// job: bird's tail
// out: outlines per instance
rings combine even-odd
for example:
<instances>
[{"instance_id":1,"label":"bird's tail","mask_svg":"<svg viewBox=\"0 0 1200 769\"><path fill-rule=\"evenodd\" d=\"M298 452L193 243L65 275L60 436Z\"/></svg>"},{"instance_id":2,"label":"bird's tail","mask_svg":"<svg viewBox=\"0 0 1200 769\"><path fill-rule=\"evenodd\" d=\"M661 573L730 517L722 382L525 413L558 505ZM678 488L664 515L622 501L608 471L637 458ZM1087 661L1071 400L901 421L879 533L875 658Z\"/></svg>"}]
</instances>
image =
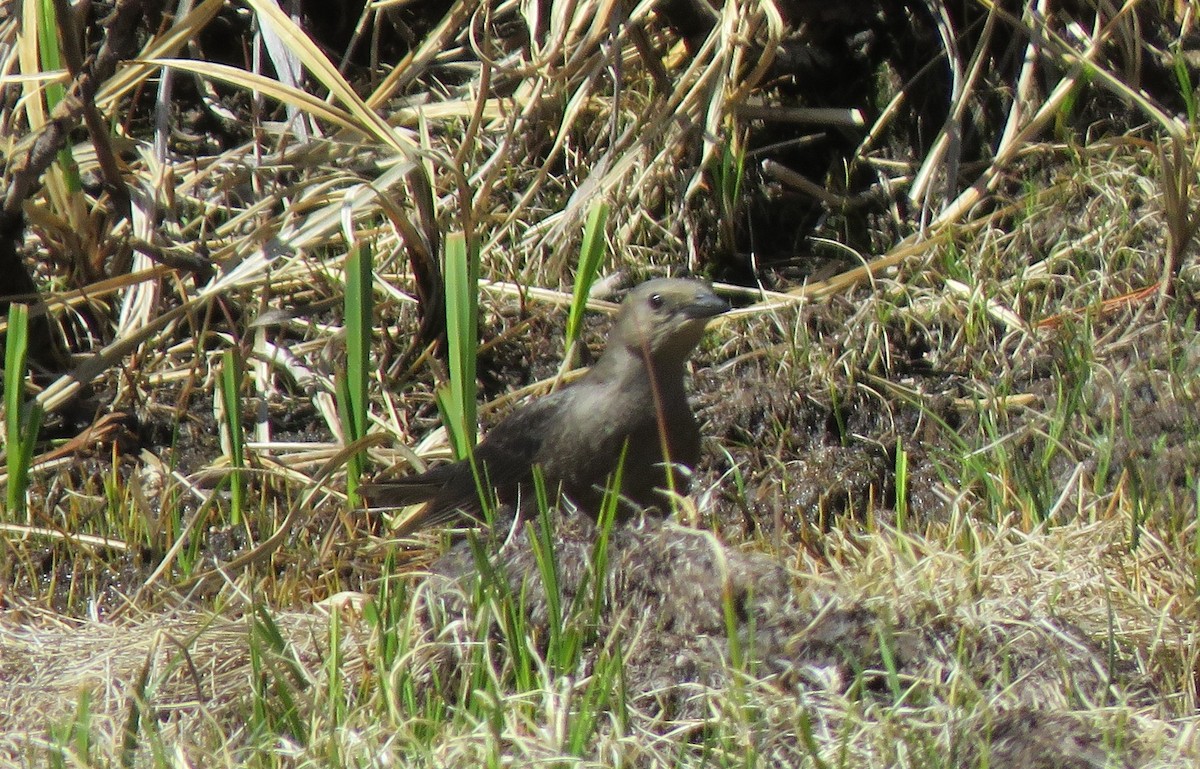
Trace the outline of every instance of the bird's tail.
<instances>
[{"instance_id":1,"label":"bird's tail","mask_svg":"<svg viewBox=\"0 0 1200 769\"><path fill-rule=\"evenodd\" d=\"M418 476L360 485L357 490L369 509L405 510L405 514L393 526L392 534L397 537L407 537L419 531L449 523L478 525L479 521L471 510L479 505L477 496L457 498L444 483L436 482Z\"/></svg>"},{"instance_id":2,"label":"bird's tail","mask_svg":"<svg viewBox=\"0 0 1200 769\"><path fill-rule=\"evenodd\" d=\"M357 492L367 503L367 508L396 509L428 502L437 496L444 489L441 483L433 483L416 477L408 479L397 479L374 483L361 484L357 488Z\"/></svg>"}]
</instances>

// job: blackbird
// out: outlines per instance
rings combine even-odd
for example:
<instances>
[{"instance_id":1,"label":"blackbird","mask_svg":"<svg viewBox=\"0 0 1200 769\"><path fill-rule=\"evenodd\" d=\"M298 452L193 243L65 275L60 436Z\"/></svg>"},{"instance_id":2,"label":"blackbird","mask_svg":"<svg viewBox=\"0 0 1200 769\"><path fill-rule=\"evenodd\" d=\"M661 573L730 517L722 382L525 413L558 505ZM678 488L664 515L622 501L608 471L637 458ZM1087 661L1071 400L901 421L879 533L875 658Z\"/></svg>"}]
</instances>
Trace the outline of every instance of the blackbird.
<instances>
[{"instance_id":1,"label":"blackbird","mask_svg":"<svg viewBox=\"0 0 1200 769\"><path fill-rule=\"evenodd\" d=\"M685 393L685 362L699 342L710 319L728 310L729 305L702 282L684 279L655 279L636 286L622 303L602 357L580 380L518 409L490 430L473 451L474 468L468 459L440 466L416 476L361 485L358 490L372 508L395 508L421 504L421 508L401 524L398 536L465 517L478 521L481 517L480 489L495 490L497 501L520 508L534 498L534 472L539 469L551 502L557 492L586 514L598 516L606 489L620 466L621 478L618 518L664 503L664 489L683 494L689 489L688 473L700 459L700 430Z\"/></svg>"}]
</instances>

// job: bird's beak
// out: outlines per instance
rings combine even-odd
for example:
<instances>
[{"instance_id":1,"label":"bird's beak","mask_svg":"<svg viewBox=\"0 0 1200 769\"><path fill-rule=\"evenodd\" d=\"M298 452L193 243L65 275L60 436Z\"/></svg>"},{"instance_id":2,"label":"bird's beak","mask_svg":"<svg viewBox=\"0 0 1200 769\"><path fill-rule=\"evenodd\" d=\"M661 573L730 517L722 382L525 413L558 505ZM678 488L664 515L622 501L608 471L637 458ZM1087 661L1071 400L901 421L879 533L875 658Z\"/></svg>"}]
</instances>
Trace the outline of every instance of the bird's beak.
<instances>
[{"instance_id":1,"label":"bird's beak","mask_svg":"<svg viewBox=\"0 0 1200 769\"><path fill-rule=\"evenodd\" d=\"M691 319L707 319L725 313L731 309L730 305L723 299L712 293L708 293L697 297L683 308L684 314Z\"/></svg>"}]
</instances>

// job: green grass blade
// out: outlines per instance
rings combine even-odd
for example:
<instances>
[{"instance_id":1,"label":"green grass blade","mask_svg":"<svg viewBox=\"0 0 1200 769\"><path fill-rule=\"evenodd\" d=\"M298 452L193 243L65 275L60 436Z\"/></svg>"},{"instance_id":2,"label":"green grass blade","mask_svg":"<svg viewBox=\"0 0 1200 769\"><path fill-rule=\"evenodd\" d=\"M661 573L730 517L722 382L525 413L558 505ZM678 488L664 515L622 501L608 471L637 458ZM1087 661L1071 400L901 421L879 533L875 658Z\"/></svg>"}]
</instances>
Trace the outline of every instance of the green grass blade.
<instances>
[{"instance_id":1,"label":"green grass blade","mask_svg":"<svg viewBox=\"0 0 1200 769\"><path fill-rule=\"evenodd\" d=\"M534 469L534 484L538 515L530 540L538 570L544 586L547 602L549 638L546 659L558 672L566 672L575 663L564 650L565 621L561 601L562 595L557 558L554 546L554 525L544 479L539 467Z\"/></svg>"},{"instance_id":2,"label":"green grass blade","mask_svg":"<svg viewBox=\"0 0 1200 769\"><path fill-rule=\"evenodd\" d=\"M5 356L4 387L6 458L8 474L7 495L7 509L15 515L25 510L25 493L28 483L28 472L40 419L33 419L36 408L27 413L24 407L24 384L28 354L28 307L21 304L11 304L9 310Z\"/></svg>"},{"instance_id":3,"label":"green grass blade","mask_svg":"<svg viewBox=\"0 0 1200 769\"><path fill-rule=\"evenodd\" d=\"M38 16L38 48L43 69L47 72L61 70L65 68L61 51L59 37L59 25L53 0L41 0ZM78 168L68 143L58 151L57 156L60 173L67 191L73 195L81 192L82 184ZM45 87L45 100L49 112L53 113L54 108L65 98L65 88L61 83L48 82Z\"/></svg>"},{"instance_id":4,"label":"green grass blade","mask_svg":"<svg viewBox=\"0 0 1200 769\"><path fill-rule=\"evenodd\" d=\"M610 209L607 203L598 203L590 210L584 230L579 266L576 272L572 300L567 321L565 342L566 352L564 367L573 367L575 363L575 346L580 337L587 301L600 266L606 254L605 241L605 229Z\"/></svg>"},{"instance_id":5,"label":"green grass blade","mask_svg":"<svg viewBox=\"0 0 1200 769\"><path fill-rule=\"evenodd\" d=\"M240 362L235 350L225 350L222 360L221 394L229 440L230 463L231 523L238 526L242 522L245 503L244 444L242 431L240 389L242 374Z\"/></svg>"},{"instance_id":6,"label":"green grass blade","mask_svg":"<svg viewBox=\"0 0 1200 769\"><path fill-rule=\"evenodd\" d=\"M446 238L446 311L450 381L447 393L444 387L438 398L455 456L460 459L469 456L475 444L477 411L476 402L476 358L478 343L478 289L479 257L477 249L469 246L463 233L455 233Z\"/></svg>"},{"instance_id":7,"label":"green grass blade","mask_svg":"<svg viewBox=\"0 0 1200 769\"><path fill-rule=\"evenodd\" d=\"M591 554L592 574L590 620L593 625L598 624L604 605L610 541L620 502L620 493L623 477L623 470L628 448L627 443L623 448L615 471L607 486L597 519L597 533Z\"/></svg>"},{"instance_id":8,"label":"green grass blade","mask_svg":"<svg viewBox=\"0 0 1200 769\"><path fill-rule=\"evenodd\" d=\"M897 438L895 464L895 499L896 529L902 533L906 532L908 513L908 455L900 440Z\"/></svg>"},{"instance_id":9,"label":"green grass blade","mask_svg":"<svg viewBox=\"0 0 1200 769\"><path fill-rule=\"evenodd\" d=\"M373 297L372 293L373 251L369 244L357 243L348 252L346 263L346 285L344 299L344 314L346 329L346 374L343 386L338 387L339 410L347 440L352 443L366 436L368 421L368 386L370 378L370 345L373 328ZM356 452L347 462L347 487L354 503L354 489L358 486L366 458L362 452Z\"/></svg>"}]
</instances>

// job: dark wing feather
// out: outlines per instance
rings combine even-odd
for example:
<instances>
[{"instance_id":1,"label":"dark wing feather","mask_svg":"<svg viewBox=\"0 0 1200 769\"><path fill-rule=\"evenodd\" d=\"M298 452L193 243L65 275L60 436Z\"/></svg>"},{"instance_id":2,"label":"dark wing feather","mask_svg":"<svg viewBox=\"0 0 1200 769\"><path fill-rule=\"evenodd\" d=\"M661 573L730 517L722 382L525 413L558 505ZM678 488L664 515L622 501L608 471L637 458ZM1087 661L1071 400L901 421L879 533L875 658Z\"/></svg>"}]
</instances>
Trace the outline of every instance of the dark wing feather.
<instances>
[{"instance_id":1,"label":"dark wing feather","mask_svg":"<svg viewBox=\"0 0 1200 769\"><path fill-rule=\"evenodd\" d=\"M564 416L571 403L571 387L537 400L516 411L492 429L475 449L475 459L490 487L499 490L502 501L510 501L515 494L516 486L531 479L533 465L539 461L547 437L557 433L556 425Z\"/></svg>"},{"instance_id":2,"label":"dark wing feather","mask_svg":"<svg viewBox=\"0 0 1200 769\"><path fill-rule=\"evenodd\" d=\"M423 507L401 523L396 532L398 536L451 521L464 515L478 521L482 510L475 476L468 461L460 461L434 468L417 476L363 485L358 488L372 507L395 508L424 503ZM535 401L519 409L494 427L475 449L474 456L486 489L496 489L501 499L507 501L514 497L517 485L531 478L533 464L541 449L550 424L560 417L569 402L567 391L563 390Z\"/></svg>"}]
</instances>

